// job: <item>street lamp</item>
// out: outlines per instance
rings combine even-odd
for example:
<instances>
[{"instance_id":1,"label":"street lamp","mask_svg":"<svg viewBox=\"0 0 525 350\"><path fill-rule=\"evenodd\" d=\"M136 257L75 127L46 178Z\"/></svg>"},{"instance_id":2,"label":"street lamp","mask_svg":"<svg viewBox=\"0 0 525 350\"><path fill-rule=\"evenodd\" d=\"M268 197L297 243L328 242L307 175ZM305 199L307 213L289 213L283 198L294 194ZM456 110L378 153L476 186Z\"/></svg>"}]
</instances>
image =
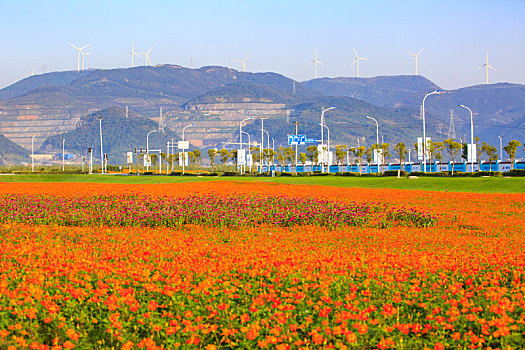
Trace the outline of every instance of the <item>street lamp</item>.
<instances>
[{"instance_id":1,"label":"street lamp","mask_svg":"<svg viewBox=\"0 0 525 350\"><path fill-rule=\"evenodd\" d=\"M65 139L63 139L63 148L62 157L63 173L65 170Z\"/></svg>"},{"instance_id":2,"label":"street lamp","mask_svg":"<svg viewBox=\"0 0 525 350\"><path fill-rule=\"evenodd\" d=\"M322 110L321 119L321 123L318 125L321 125L321 143L324 144L324 131L323 126L325 125L324 120L324 113L329 110L335 109L336 107L337 106L333 106Z\"/></svg>"},{"instance_id":3,"label":"street lamp","mask_svg":"<svg viewBox=\"0 0 525 350\"><path fill-rule=\"evenodd\" d=\"M270 149L269 136L269 132L263 129L261 129L261 131L264 135L265 132L267 136L267 145L268 149Z\"/></svg>"},{"instance_id":4,"label":"street lamp","mask_svg":"<svg viewBox=\"0 0 525 350\"><path fill-rule=\"evenodd\" d=\"M158 132L158 130L153 130L147 133L147 141L146 150L147 164L148 164L147 167L146 171L149 171L149 136L151 133Z\"/></svg>"},{"instance_id":5,"label":"street lamp","mask_svg":"<svg viewBox=\"0 0 525 350\"><path fill-rule=\"evenodd\" d=\"M241 130L242 134L246 134L248 138L248 150L250 154L250 148L249 150L251 143L251 141L249 133L242 131Z\"/></svg>"},{"instance_id":6,"label":"street lamp","mask_svg":"<svg viewBox=\"0 0 525 350\"><path fill-rule=\"evenodd\" d=\"M472 110L468 107L462 104L458 104L458 106L466 109L470 112L471 126L471 150L472 154L470 155L471 161L471 172L474 172L473 164L474 145L473 126L473 115Z\"/></svg>"},{"instance_id":7,"label":"street lamp","mask_svg":"<svg viewBox=\"0 0 525 350\"><path fill-rule=\"evenodd\" d=\"M498 134L498 136L500 143L500 160L503 161L502 150L503 150L502 147L502 137L503 139L504 135L499 136Z\"/></svg>"},{"instance_id":8,"label":"street lamp","mask_svg":"<svg viewBox=\"0 0 525 350\"><path fill-rule=\"evenodd\" d=\"M31 156L32 160L32 172L34 172L34 137L36 136L32 136L32 158Z\"/></svg>"},{"instance_id":9,"label":"street lamp","mask_svg":"<svg viewBox=\"0 0 525 350\"><path fill-rule=\"evenodd\" d=\"M422 104L422 108L423 128L423 140L422 144L423 152L423 159L424 171L426 174L426 154L427 150L426 134L425 113L425 101L428 96L435 94L439 94L441 90L436 90L433 92L429 93L424 96Z\"/></svg>"},{"instance_id":10,"label":"street lamp","mask_svg":"<svg viewBox=\"0 0 525 350\"><path fill-rule=\"evenodd\" d=\"M324 125L325 124L318 123L321 127L325 127L327 130L328 141L327 142L327 149L325 154L323 158L323 162L327 164L327 166L329 166L328 163L329 159L326 159L329 157L330 147L330 137L329 130L328 126ZM329 173L329 168L328 171Z\"/></svg>"},{"instance_id":11,"label":"street lamp","mask_svg":"<svg viewBox=\"0 0 525 350\"><path fill-rule=\"evenodd\" d=\"M252 117L246 118L242 120L241 121L239 127L240 146L240 149L243 149L242 136L243 131L242 130L242 124L244 121L253 119L253 115Z\"/></svg>"},{"instance_id":12,"label":"street lamp","mask_svg":"<svg viewBox=\"0 0 525 350\"><path fill-rule=\"evenodd\" d=\"M186 129L195 125L193 122L192 124L188 125L185 127L183 127L182 136L182 141L184 141L185 129ZM183 150L183 158L182 162L183 168L183 176L185 173L185 157L186 157L185 153L186 153L184 149Z\"/></svg>"},{"instance_id":13,"label":"street lamp","mask_svg":"<svg viewBox=\"0 0 525 350\"><path fill-rule=\"evenodd\" d=\"M104 155L103 150L102 133L102 123L101 125L102 120L102 116L100 116L99 119L100 138L101 159L101 173L104 174Z\"/></svg>"},{"instance_id":14,"label":"street lamp","mask_svg":"<svg viewBox=\"0 0 525 350\"><path fill-rule=\"evenodd\" d=\"M370 119L374 121L375 121L376 125L376 141L379 146L379 138L378 123L376 119L372 117L368 116L365 116L366 119Z\"/></svg>"},{"instance_id":15,"label":"street lamp","mask_svg":"<svg viewBox=\"0 0 525 350\"><path fill-rule=\"evenodd\" d=\"M259 159L262 166L263 151L264 141L264 120L268 118L265 117L261 117L259 118L261 121L261 141L260 154Z\"/></svg>"}]
</instances>

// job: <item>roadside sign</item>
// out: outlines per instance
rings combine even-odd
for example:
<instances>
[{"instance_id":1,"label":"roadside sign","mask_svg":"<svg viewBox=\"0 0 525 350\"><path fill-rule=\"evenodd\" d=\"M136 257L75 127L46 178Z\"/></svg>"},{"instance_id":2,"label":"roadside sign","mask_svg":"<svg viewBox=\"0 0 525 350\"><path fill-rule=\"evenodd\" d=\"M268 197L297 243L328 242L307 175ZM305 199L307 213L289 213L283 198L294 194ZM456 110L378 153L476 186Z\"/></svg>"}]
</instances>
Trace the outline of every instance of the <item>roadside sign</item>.
<instances>
[{"instance_id":1,"label":"roadside sign","mask_svg":"<svg viewBox=\"0 0 525 350\"><path fill-rule=\"evenodd\" d=\"M254 166L253 165L253 159L252 154L248 154L246 158L247 158L246 161L246 165L250 167Z\"/></svg>"},{"instance_id":2,"label":"roadside sign","mask_svg":"<svg viewBox=\"0 0 525 350\"><path fill-rule=\"evenodd\" d=\"M312 138L306 138L305 141L307 143L317 143L318 141Z\"/></svg>"},{"instance_id":3,"label":"roadside sign","mask_svg":"<svg viewBox=\"0 0 525 350\"><path fill-rule=\"evenodd\" d=\"M246 163L246 150L244 149L238 149L237 152L237 161L238 165L245 165Z\"/></svg>"},{"instance_id":4,"label":"roadside sign","mask_svg":"<svg viewBox=\"0 0 525 350\"><path fill-rule=\"evenodd\" d=\"M477 155L476 152L476 144L468 144L467 147L467 162L469 163L476 162Z\"/></svg>"},{"instance_id":5,"label":"roadside sign","mask_svg":"<svg viewBox=\"0 0 525 350\"><path fill-rule=\"evenodd\" d=\"M189 149L189 141L178 141L178 149L185 150Z\"/></svg>"},{"instance_id":6,"label":"roadside sign","mask_svg":"<svg viewBox=\"0 0 525 350\"><path fill-rule=\"evenodd\" d=\"M423 138L418 136L417 141L418 160L423 160ZM427 148L426 146L427 152L427 158L429 158L428 145L430 141L431 143L431 138L429 137L426 138Z\"/></svg>"},{"instance_id":7,"label":"roadside sign","mask_svg":"<svg viewBox=\"0 0 525 350\"><path fill-rule=\"evenodd\" d=\"M144 157L144 166L147 167L151 166L151 158L150 154L146 154Z\"/></svg>"},{"instance_id":8,"label":"roadside sign","mask_svg":"<svg viewBox=\"0 0 525 350\"><path fill-rule=\"evenodd\" d=\"M291 145L304 145L306 142L306 135L288 135L288 144Z\"/></svg>"},{"instance_id":9,"label":"roadside sign","mask_svg":"<svg viewBox=\"0 0 525 350\"><path fill-rule=\"evenodd\" d=\"M132 164L133 162L133 152L127 152L127 164Z\"/></svg>"}]
</instances>

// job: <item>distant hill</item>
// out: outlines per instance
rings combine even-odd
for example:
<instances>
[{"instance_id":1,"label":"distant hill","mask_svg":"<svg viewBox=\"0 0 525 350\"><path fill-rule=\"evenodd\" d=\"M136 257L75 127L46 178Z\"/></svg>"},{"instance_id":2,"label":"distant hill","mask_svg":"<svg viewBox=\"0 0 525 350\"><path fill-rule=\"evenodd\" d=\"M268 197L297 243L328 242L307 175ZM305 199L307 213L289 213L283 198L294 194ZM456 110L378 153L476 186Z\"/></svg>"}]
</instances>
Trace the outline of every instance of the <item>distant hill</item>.
<instances>
[{"instance_id":1,"label":"distant hill","mask_svg":"<svg viewBox=\"0 0 525 350\"><path fill-rule=\"evenodd\" d=\"M86 116L99 110L117 106L120 119L124 117L123 107L128 106L131 111L155 124L161 107L168 126L176 134L180 135L185 125L196 124L186 131L186 137L199 147L221 147L226 142L237 142L240 121L250 117L266 117L275 139L282 143L287 141L283 137L292 130L294 121L305 123L304 129L314 136L322 107L337 106L327 121L333 141L339 143L356 143L358 137L365 137L368 141L376 137L373 122L362 118L366 113L377 118L386 142L395 143L401 141L412 144L422 133L422 122L419 118L420 105L425 94L440 87L421 76L386 76L370 78L321 78L300 83L276 73L258 73L240 72L230 68L213 66L191 69L175 65L158 65L154 66L104 70L100 69L79 72L58 72L29 77L0 90L0 132L9 139L29 149L32 135L37 146L54 139L46 141L47 137L71 132L86 125ZM525 114L525 86L517 84L490 84L454 90L427 99L427 132L434 140L447 138L451 109L455 112L456 139L465 139L469 132L468 113L456 106L459 101L470 106L475 114L475 133L488 143L497 144L497 134L505 134L505 139L516 138L523 141ZM247 121L247 129L254 127L253 137L259 136L257 122ZM53 144L60 147L60 138Z\"/></svg>"},{"instance_id":2,"label":"distant hill","mask_svg":"<svg viewBox=\"0 0 525 350\"><path fill-rule=\"evenodd\" d=\"M93 159L100 159L100 134L99 117L102 117L102 129L104 153L108 153L109 163L116 164L123 164L126 160L126 152L133 151L134 147L146 149L146 136L148 132L157 129L158 124L151 120L140 116L134 113L129 113L129 117L125 119L125 111L119 107L112 107L91 114L81 118L81 124L75 129L65 133L52 136L46 139L41 146L39 151L48 153L53 152L62 152L62 140L65 139L65 145L66 153L72 153L86 157L88 148L93 148ZM149 139L149 149L162 149L165 153L168 140L180 140L180 137L170 130L165 128L165 133L151 133Z\"/></svg>"},{"instance_id":3,"label":"distant hill","mask_svg":"<svg viewBox=\"0 0 525 350\"><path fill-rule=\"evenodd\" d=\"M24 148L11 141L4 136L0 134L0 164L4 165L6 164L10 164L24 162L30 162L30 153Z\"/></svg>"},{"instance_id":4,"label":"distant hill","mask_svg":"<svg viewBox=\"0 0 525 350\"><path fill-rule=\"evenodd\" d=\"M346 96L362 100L378 106L387 107L413 107L419 105L424 94L440 88L423 76L409 75L400 75L398 76L381 76L370 78L355 78L349 77L327 78L322 78L306 81L301 83L306 87L327 96Z\"/></svg>"}]
</instances>

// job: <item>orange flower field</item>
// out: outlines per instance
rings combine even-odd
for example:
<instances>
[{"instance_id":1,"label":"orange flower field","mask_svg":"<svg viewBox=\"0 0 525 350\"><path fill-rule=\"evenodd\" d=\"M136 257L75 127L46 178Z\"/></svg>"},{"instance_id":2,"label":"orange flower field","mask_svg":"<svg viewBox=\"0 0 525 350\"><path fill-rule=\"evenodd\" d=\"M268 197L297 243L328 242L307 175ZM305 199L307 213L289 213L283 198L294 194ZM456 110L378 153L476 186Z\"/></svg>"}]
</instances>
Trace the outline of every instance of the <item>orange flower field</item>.
<instances>
[{"instance_id":1,"label":"orange flower field","mask_svg":"<svg viewBox=\"0 0 525 350\"><path fill-rule=\"evenodd\" d=\"M0 183L0 194L3 205L0 229L0 348L60 349L64 348L151 349L166 348L225 349L230 348L267 349L325 348L348 349L519 349L525 346L525 194L480 194L379 189L366 189L219 181L179 184L139 185L54 183L50 184ZM122 222L112 216L113 206L99 200L113 195L115 200L186 199L191 195L230 198L253 198L270 203L264 198L290 198L315 199L315 205L300 215L340 215L342 208L365 208L366 224L329 226L322 224L296 224L285 227L281 222L259 220L236 226L207 225L204 220L169 226ZM76 226L73 220L67 221L66 205L75 202L78 208L94 201L109 216L106 224ZM16 203L30 204L39 196L49 201L38 206L51 221L46 224L35 224ZM383 210L435 218L431 224L420 225L382 215ZM258 201L248 210L269 210L256 208Z\"/></svg>"}]
</instances>

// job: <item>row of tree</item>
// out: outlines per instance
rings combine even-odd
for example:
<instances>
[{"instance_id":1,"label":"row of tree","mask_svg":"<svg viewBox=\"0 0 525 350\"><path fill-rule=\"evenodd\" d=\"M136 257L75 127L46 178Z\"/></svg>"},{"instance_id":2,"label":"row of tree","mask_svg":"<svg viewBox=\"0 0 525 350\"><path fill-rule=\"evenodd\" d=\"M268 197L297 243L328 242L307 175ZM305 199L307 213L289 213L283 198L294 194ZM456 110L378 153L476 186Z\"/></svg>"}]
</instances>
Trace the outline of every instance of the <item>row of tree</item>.
<instances>
[{"instance_id":1,"label":"row of tree","mask_svg":"<svg viewBox=\"0 0 525 350\"><path fill-rule=\"evenodd\" d=\"M380 144L373 144L368 148L364 146L347 148L347 145L337 145L335 149L335 158L337 164L343 164L346 157L352 155L352 164L363 164L363 160L367 160L367 164L372 164L374 157L374 150L379 154L380 163L383 169L386 161L392 156L389 143L384 143ZM427 160L430 165L433 161L442 162L444 157L443 153L446 152L452 162L452 174L454 170L454 164L461 150L461 158L466 160L468 148L467 144L462 144L450 138L440 142L429 141L427 145ZM274 164L276 160L280 164L295 164L295 150L291 147L280 147L276 150L270 149L265 149L261 152L260 147L250 147L250 151L254 162L265 162L268 164ZM479 145L479 138L476 136L476 157L479 168L482 156L486 155L489 162L490 171L492 163L498 160L498 151L496 147L483 142ZM219 149L221 150L209 149L208 152L212 167L215 163L217 155L222 164L226 164L230 160L236 164L237 158L237 150ZM304 164L308 161L318 166L321 153L316 146L312 145L307 147L306 152L297 153L297 163ZM401 142L393 147L392 151L399 160L403 170L408 154L408 150L405 144ZM504 148L510 159L513 165L518 148L522 146L521 142L512 139ZM417 152L418 146L416 142L413 147Z\"/></svg>"}]
</instances>

